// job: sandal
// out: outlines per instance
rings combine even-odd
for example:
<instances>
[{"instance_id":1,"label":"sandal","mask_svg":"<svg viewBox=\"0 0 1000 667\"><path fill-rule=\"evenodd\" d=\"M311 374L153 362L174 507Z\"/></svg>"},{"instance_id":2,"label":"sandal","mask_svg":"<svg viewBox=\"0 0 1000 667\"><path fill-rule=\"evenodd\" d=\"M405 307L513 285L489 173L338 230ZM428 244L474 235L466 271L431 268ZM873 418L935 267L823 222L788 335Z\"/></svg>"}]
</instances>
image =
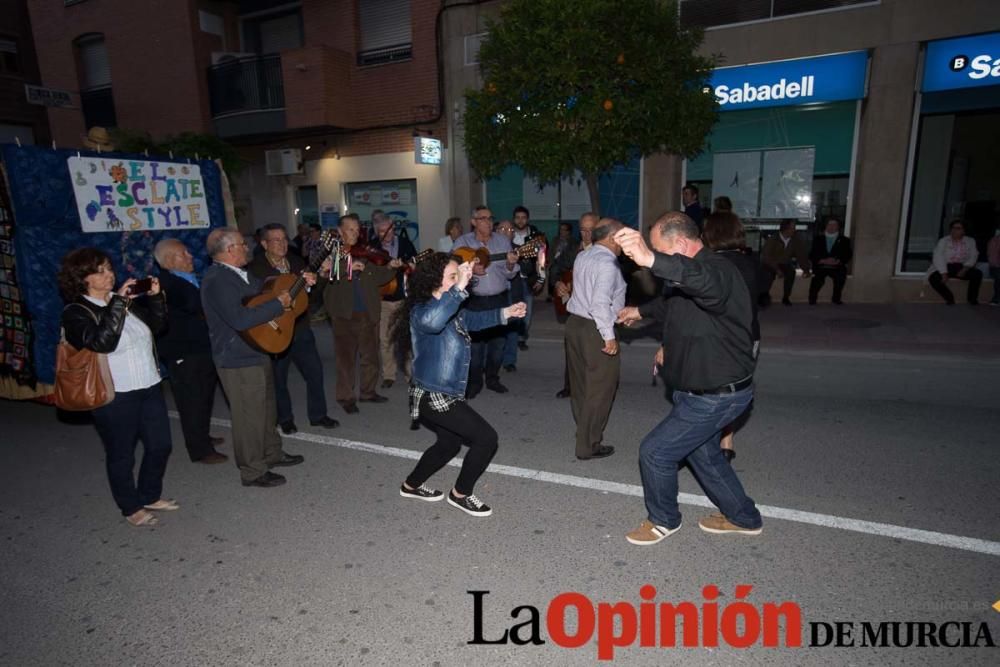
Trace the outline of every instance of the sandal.
<instances>
[{"instance_id":1,"label":"sandal","mask_svg":"<svg viewBox=\"0 0 1000 667\"><path fill-rule=\"evenodd\" d=\"M158 522L157 517L148 511L144 510L140 510L125 518L130 525L137 527L150 526L156 526Z\"/></svg>"},{"instance_id":2,"label":"sandal","mask_svg":"<svg viewBox=\"0 0 1000 667\"><path fill-rule=\"evenodd\" d=\"M158 511L172 511L180 509L180 505L175 500L169 499L160 499L155 502L144 506L144 509Z\"/></svg>"}]
</instances>

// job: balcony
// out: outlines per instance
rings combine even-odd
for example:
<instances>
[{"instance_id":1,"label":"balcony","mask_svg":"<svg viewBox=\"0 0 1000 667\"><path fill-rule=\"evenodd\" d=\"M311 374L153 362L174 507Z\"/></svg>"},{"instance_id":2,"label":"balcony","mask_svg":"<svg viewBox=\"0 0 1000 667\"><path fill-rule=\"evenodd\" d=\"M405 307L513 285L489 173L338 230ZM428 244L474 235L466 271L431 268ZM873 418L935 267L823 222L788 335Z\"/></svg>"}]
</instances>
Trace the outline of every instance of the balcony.
<instances>
[{"instance_id":1,"label":"balcony","mask_svg":"<svg viewBox=\"0 0 1000 667\"><path fill-rule=\"evenodd\" d=\"M221 138L276 132L286 129L284 89L280 56L275 54L234 59L211 66L208 72L211 111L216 132Z\"/></svg>"}]
</instances>

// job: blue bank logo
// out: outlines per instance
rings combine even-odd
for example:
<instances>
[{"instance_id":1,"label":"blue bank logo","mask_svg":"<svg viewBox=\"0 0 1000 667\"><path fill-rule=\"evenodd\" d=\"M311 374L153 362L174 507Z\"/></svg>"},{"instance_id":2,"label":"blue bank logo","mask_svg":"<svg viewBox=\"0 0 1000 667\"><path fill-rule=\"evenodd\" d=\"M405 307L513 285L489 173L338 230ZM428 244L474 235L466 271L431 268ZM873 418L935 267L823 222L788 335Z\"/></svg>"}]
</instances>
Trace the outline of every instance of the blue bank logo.
<instances>
[{"instance_id":1,"label":"blue bank logo","mask_svg":"<svg viewBox=\"0 0 1000 667\"><path fill-rule=\"evenodd\" d=\"M927 92L995 85L1000 84L1000 32L991 34L930 42L925 52L924 73L922 91Z\"/></svg>"},{"instance_id":2,"label":"blue bank logo","mask_svg":"<svg viewBox=\"0 0 1000 667\"><path fill-rule=\"evenodd\" d=\"M718 69L714 71L707 91L714 95L722 111L764 107L796 105L864 98L868 56L864 50L849 53Z\"/></svg>"}]
</instances>

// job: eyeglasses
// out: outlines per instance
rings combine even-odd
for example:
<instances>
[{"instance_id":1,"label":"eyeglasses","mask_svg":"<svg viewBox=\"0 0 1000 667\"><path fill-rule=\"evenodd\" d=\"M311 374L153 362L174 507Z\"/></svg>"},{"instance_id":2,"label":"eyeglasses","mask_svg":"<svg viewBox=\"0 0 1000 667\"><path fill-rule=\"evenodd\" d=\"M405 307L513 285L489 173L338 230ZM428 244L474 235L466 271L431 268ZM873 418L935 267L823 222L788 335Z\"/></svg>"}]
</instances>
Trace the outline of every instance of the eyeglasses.
<instances>
[{"instance_id":1,"label":"eyeglasses","mask_svg":"<svg viewBox=\"0 0 1000 667\"><path fill-rule=\"evenodd\" d=\"M480 215L482 216L474 216L473 219L478 221L481 220L487 220L491 222L495 222L495 217L493 216L484 216Z\"/></svg>"}]
</instances>

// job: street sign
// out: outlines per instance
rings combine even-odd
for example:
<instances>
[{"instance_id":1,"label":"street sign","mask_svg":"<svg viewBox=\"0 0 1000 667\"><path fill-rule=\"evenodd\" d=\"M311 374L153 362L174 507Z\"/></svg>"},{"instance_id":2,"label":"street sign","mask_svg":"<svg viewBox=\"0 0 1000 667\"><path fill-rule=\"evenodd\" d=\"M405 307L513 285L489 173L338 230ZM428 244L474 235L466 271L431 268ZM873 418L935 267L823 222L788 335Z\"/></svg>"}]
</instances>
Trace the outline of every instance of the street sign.
<instances>
[{"instance_id":1,"label":"street sign","mask_svg":"<svg viewBox=\"0 0 1000 667\"><path fill-rule=\"evenodd\" d=\"M72 102L70 93L66 91L27 84L25 84L26 98L29 103L39 105L50 107L72 107Z\"/></svg>"}]
</instances>

